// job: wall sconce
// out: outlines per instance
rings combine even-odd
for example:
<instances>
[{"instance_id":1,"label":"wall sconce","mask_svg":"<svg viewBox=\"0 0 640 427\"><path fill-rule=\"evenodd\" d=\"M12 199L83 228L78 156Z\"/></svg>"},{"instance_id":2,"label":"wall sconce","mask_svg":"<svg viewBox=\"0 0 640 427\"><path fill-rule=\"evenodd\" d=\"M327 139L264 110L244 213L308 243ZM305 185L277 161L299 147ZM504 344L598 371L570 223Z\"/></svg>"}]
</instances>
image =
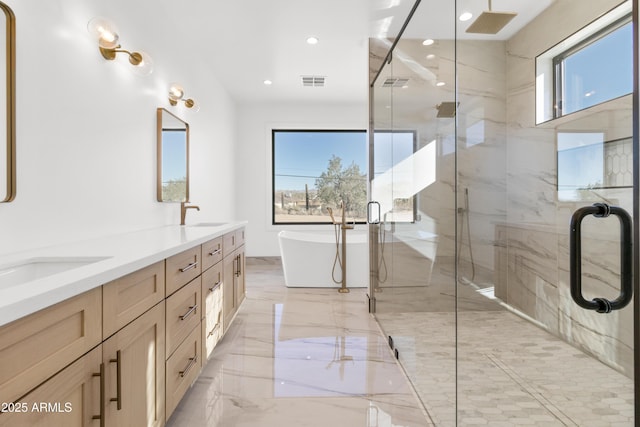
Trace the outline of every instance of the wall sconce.
<instances>
[{"instance_id":1,"label":"wall sconce","mask_svg":"<svg viewBox=\"0 0 640 427\"><path fill-rule=\"evenodd\" d=\"M168 94L168 98L170 105L175 106L180 102L183 102L186 107L192 109L197 112L199 110L199 106L194 99L190 98L184 99L184 90L182 86L176 83L171 83Z\"/></svg>"},{"instance_id":2,"label":"wall sconce","mask_svg":"<svg viewBox=\"0 0 640 427\"><path fill-rule=\"evenodd\" d=\"M97 39L100 52L106 60L115 60L117 53L126 53L129 58L129 63L133 65L136 73L142 75L149 75L153 70L153 62L150 56L144 52L136 51L129 51L121 48L121 46L118 42L119 38L115 25L105 18L97 17L90 20L88 24L88 31Z\"/></svg>"}]
</instances>

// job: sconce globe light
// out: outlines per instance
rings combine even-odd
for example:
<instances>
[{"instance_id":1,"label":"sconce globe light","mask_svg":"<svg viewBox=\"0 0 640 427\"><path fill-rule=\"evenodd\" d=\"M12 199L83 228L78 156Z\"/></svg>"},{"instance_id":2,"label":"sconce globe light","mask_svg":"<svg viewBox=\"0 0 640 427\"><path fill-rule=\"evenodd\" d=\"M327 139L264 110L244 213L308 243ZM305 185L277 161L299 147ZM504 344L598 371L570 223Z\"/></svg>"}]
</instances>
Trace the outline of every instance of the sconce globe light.
<instances>
[{"instance_id":1,"label":"sconce globe light","mask_svg":"<svg viewBox=\"0 0 640 427\"><path fill-rule=\"evenodd\" d=\"M194 99L190 98L184 98L185 93L183 88L180 84L176 83L172 83L169 88L168 98L170 105L175 106L180 102L183 102L186 107L195 111L199 111L199 106Z\"/></svg>"},{"instance_id":2,"label":"sconce globe light","mask_svg":"<svg viewBox=\"0 0 640 427\"><path fill-rule=\"evenodd\" d=\"M144 75L152 74L153 68L153 61L149 55L140 51L129 51L121 48L119 41L119 37L117 29L113 23L107 19L102 17L95 17L89 21L87 28L90 34L92 34L97 40L100 53L107 60L114 60L119 52L128 54L129 63L135 67L134 70L137 74Z\"/></svg>"},{"instance_id":3,"label":"sconce globe light","mask_svg":"<svg viewBox=\"0 0 640 427\"><path fill-rule=\"evenodd\" d=\"M168 95L170 104L172 105L176 105L178 101L182 99L184 95L184 90L182 86L177 83L172 83L170 86Z\"/></svg>"}]
</instances>

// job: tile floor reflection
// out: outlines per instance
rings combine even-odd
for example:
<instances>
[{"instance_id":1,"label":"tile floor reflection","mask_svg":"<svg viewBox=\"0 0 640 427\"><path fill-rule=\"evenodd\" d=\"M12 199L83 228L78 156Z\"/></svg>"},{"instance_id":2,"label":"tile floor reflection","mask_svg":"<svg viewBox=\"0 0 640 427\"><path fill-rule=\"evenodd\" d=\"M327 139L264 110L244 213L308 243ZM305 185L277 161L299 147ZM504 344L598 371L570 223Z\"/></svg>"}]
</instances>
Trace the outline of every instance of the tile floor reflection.
<instances>
[{"instance_id":1,"label":"tile floor reflection","mask_svg":"<svg viewBox=\"0 0 640 427\"><path fill-rule=\"evenodd\" d=\"M365 289L354 289L350 294L340 294L331 289L294 289L285 287L280 265L253 259L247 266L247 297L233 324L212 355L197 381L187 393L167 424L168 427L267 427L272 426L391 427L428 426L432 424L392 354L375 320L368 313Z\"/></svg>"}]
</instances>

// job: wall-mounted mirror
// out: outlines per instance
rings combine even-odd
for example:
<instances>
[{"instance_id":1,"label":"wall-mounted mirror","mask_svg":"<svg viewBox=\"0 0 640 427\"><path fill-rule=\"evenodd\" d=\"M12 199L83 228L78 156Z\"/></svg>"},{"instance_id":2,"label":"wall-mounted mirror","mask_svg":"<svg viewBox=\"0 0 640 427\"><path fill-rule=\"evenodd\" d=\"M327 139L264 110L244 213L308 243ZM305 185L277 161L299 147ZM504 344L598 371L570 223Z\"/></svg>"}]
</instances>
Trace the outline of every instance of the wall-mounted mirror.
<instances>
[{"instance_id":1,"label":"wall-mounted mirror","mask_svg":"<svg viewBox=\"0 0 640 427\"><path fill-rule=\"evenodd\" d=\"M0 82L5 81L0 86L0 202L8 202L14 200L16 193L16 169L15 114L15 18L11 9L0 1L0 8L3 12L0 16L0 49L5 51L0 53Z\"/></svg>"},{"instance_id":2,"label":"wall-mounted mirror","mask_svg":"<svg viewBox=\"0 0 640 427\"><path fill-rule=\"evenodd\" d=\"M157 187L157 199L161 202L189 202L189 125L179 118L163 108L157 108L157 152L158 156L157 163L158 174Z\"/></svg>"}]
</instances>

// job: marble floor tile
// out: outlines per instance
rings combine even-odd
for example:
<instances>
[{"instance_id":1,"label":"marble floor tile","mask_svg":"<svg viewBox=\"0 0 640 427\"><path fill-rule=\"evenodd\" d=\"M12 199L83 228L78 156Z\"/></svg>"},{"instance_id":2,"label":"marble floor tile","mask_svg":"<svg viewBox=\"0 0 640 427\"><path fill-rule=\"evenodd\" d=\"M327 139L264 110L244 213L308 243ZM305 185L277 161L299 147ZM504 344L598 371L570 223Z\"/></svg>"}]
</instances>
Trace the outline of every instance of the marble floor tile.
<instances>
[{"instance_id":1,"label":"marble floor tile","mask_svg":"<svg viewBox=\"0 0 640 427\"><path fill-rule=\"evenodd\" d=\"M444 427L481 425L498 426L515 426L520 425L545 426L634 426L633 381L629 378L549 333L507 310L485 311L462 311L458 313L433 312L385 313L376 315L385 333L392 336L400 355L400 361L435 425ZM457 415L453 409L457 404Z\"/></svg>"},{"instance_id":2,"label":"marble floor tile","mask_svg":"<svg viewBox=\"0 0 640 427\"><path fill-rule=\"evenodd\" d=\"M433 425L401 368L395 359L375 319L369 314L365 289L354 289L348 294L340 294L334 289L307 289L285 288L281 267L264 259L246 264L247 296L227 334L218 345L196 381L181 402L168 422L167 427L285 427L289 426L332 427L417 427Z\"/></svg>"},{"instance_id":3,"label":"marble floor tile","mask_svg":"<svg viewBox=\"0 0 640 427\"><path fill-rule=\"evenodd\" d=\"M384 309L374 317L368 314L365 289L354 289L348 294L339 294L333 289L305 289L285 288L280 263L257 259L247 264L247 297L233 324L196 381L167 423L168 427L321 426L338 427L465 426L486 425L494 427L530 426L633 426L633 389L631 380L484 297L473 289L461 287L457 294L434 279L428 289L384 289L379 296ZM400 357L398 364L388 346L387 335L391 335ZM454 310L457 295L459 313Z\"/></svg>"}]
</instances>

